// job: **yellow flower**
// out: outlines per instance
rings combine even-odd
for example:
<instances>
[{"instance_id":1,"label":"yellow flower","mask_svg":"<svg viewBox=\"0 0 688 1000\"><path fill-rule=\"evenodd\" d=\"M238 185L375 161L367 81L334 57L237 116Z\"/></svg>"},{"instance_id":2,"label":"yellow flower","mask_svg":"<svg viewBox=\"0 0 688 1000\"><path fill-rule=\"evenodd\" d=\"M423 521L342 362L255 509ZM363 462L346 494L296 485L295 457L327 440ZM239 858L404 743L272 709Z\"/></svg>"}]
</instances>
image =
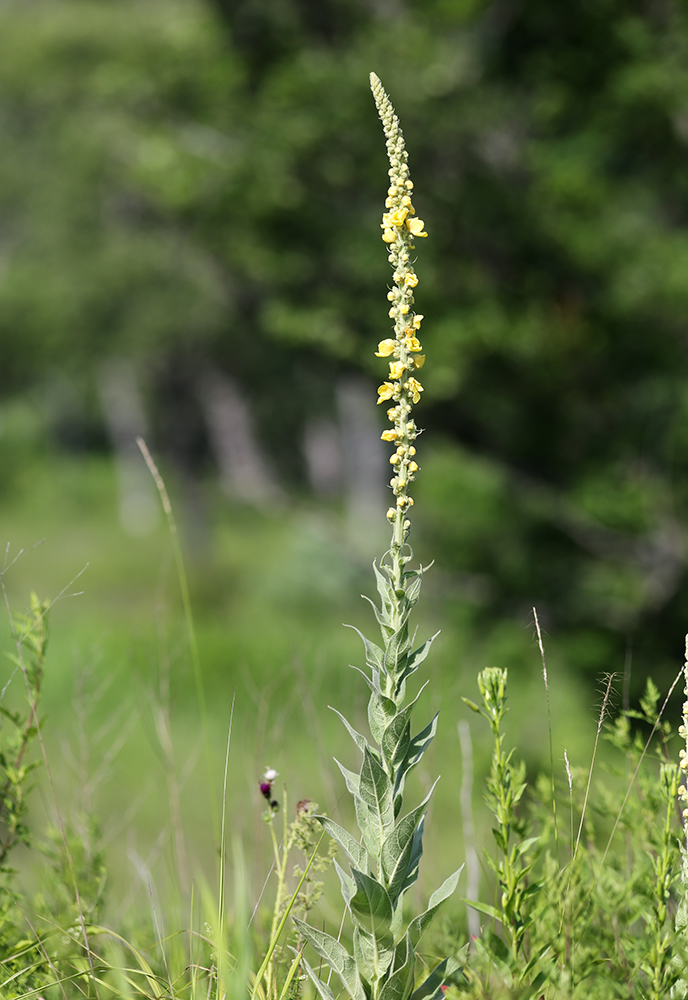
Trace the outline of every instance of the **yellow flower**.
<instances>
[{"instance_id":1,"label":"yellow flower","mask_svg":"<svg viewBox=\"0 0 688 1000\"><path fill-rule=\"evenodd\" d=\"M425 355L419 355L413 358L414 368L418 369L422 368L425 362Z\"/></svg>"},{"instance_id":2,"label":"yellow flower","mask_svg":"<svg viewBox=\"0 0 688 1000\"><path fill-rule=\"evenodd\" d=\"M388 429L383 431L381 435L381 440L389 442L393 442L397 440L398 436L399 436L397 430L393 429Z\"/></svg>"},{"instance_id":3,"label":"yellow flower","mask_svg":"<svg viewBox=\"0 0 688 1000\"><path fill-rule=\"evenodd\" d=\"M409 474L412 474L418 471L419 467L415 461L413 461L409 463L408 470Z\"/></svg>"},{"instance_id":4,"label":"yellow flower","mask_svg":"<svg viewBox=\"0 0 688 1000\"><path fill-rule=\"evenodd\" d=\"M418 284L418 279L414 272L410 272L404 276L404 281L405 285L412 287L416 287Z\"/></svg>"},{"instance_id":5,"label":"yellow flower","mask_svg":"<svg viewBox=\"0 0 688 1000\"><path fill-rule=\"evenodd\" d=\"M386 225L401 226L407 218L408 212L408 208L404 207L396 210L387 216L383 216L383 221L385 221L388 217L390 221L385 223Z\"/></svg>"},{"instance_id":6,"label":"yellow flower","mask_svg":"<svg viewBox=\"0 0 688 1000\"><path fill-rule=\"evenodd\" d=\"M425 225L422 219L414 218L412 219L406 219L406 225L411 234L415 237L425 237L429 234L423 231Z\"/></svg>"},{"instance_id":7,"label":"yellow flower","mask_svg":"<svg viewBox=\"0 0 688 1000\"><path fill-rule=\"evenodd\" d=\"M406 369L404 363L400 361L390 362L390 370L389 374L391 379L400 379Z\"/></svg>"},{"instance_id":8,"label":"yellow flower","mask_svg":"<svg viewBox=\"0 0 688 1000\"><path fill-rule=\"evenodd\" d=\"M415 378L411 377L404 384L404 388L412 397L414 403L418 403L420 399L420 393L424 391L422 386Z\"/></svg>"},{"instance_id":9,"label":"yellow flower","mask_svg":"<svg viewBox=\"0 0 688 1000\"><path fill-rule=\"evenodd\" d=\"M387 410L387 416L390 421L395 421L398 415L397 408L393 407Z\"/></svg>"},{"instance_id":10,"label":"yellow flower","mask_svg":"<svg viewBox=\"0 0 688 1000\"><path fill-rule=\"evenodd\" d=\"M418 340L415 336L408 336L405 341L405 345L404 345L409 352L416 352L422 350L422 346Z\"/></svg>"},{"instance_id":11,"label":"yellow flower","mask_svg":"<svg viewBox=\"0 0 688 1000\"><path fill-rule=\"evenodd\" d=\"M379 396L378 400L378 404L393 397L396 387L388 382L386 382L378 387L378 392Z\"/></svg>"},{"instance_id":12,"label":"yellow flower","mask_svg":"<svg viewBox=\"0 0 688 1000\"><path fill-rule=\"evenodd\" d=\"M377 357L388 357L394 353L396 342L391 339L387 339L380 342L378 346L378 350L375 355Z\"/></svg>"},{"instance_id":13,"label":"yellow flower","mask_svg":"<svg viewBox=\"0 0 688 1000\"><path fill-rule=\"evenodd\" d=\"M390 464L394 465L394 466L398 465L401 461L401 460L400 456L395 453L395 454L391 456L389 460Z\"/></svg>"},{"instance_id":14,"label":"yellow flower","mask_svg":"<svg viewBox=\"0 0 688 1000\"><path fill-rule=\"evenodd\" d=\"M397 238L397 233L393 230L387 227L382 234L382 239L386 242L391 244L395 242Z\"/></svg>"},{"instance_id":15,"label":"yellow flower","mask_svg":"<svg viewBox=\"0 0 688 1000\"><path fill-rule=\"evenodd\" d=\"M395 508L389 508L386 513L386 517L391 521L395 519L396 518L396 514L397 512Z\"/></svg>"},{"instance_id":16,"label":"yellow flower","mask_svg":"<svg viewBox=\"0 0 688 1000\"><path fill-rule=\"evenodd\" d=\"M415 330L419 330L423 318L424 318L423 314L418 314L413 317L412 325Z\"/></svg>"}]
</instances>

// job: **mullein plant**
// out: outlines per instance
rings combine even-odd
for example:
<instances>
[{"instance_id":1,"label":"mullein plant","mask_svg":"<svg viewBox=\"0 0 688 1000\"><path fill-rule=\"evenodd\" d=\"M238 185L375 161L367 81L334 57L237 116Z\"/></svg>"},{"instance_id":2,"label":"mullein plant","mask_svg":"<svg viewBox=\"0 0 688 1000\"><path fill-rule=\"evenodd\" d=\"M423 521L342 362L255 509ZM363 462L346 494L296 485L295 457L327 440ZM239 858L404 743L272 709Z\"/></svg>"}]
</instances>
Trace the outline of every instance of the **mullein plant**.
<instances>
[{"instance_id":1,"label":"mullein plant","mask_svg":"<svg viewBox=\"0 0 688 1000\"><path fill-rule=\"evenodd\" d=\"M378 403L392 402L387 412L392 427L382 432L382 439L393 444L391 488L395 501L386 513L393 530L390 548L374 571L381 605L371 602L382 635L381 646L362 636L368 671L360 671L370 690L368 718L372 744L339 715L363 758L358 774L337 763L354 801L360 840L326 816L318 817L323 829L336 841L348 859L349 873L335 862L344 902L353 924L353 955L333 936L296 919L301 936L339 977L350 1000L437 1000L451 970L449 958L441 961L420 986L416 985L416 947L442 901L454 893L461 869L453 873L430 898L427 909L406 924L403 913L405 892L417 881L423 846L424 820L432 790L418 806L402 816L402 802L406 778L431 743L437 727L437 715L419 733L412 735L411 714L420 693L407 703L406 684L425 659L435 636L414 649L414 636L409 633L409 616L419 597L423 569L408 569L412 555L408 542L412 499L408 491L418 472L415 443L420 433L411 415L423 389L415 375L425 362L418 336L423 317L412 310L417 279L411 260L415 239L425 237L424 224L415 214L403 135L392 106L376 74L370 74L371 87L384 129L390 166L390 183L382 223L382 239L388 246L394 284L388 295L395 336L380 342L376 356L389 359L389 376L378 389ZM303 958L303 965L323 1000L333 1000L334 993Z\"/></svg>"}]
</instances>

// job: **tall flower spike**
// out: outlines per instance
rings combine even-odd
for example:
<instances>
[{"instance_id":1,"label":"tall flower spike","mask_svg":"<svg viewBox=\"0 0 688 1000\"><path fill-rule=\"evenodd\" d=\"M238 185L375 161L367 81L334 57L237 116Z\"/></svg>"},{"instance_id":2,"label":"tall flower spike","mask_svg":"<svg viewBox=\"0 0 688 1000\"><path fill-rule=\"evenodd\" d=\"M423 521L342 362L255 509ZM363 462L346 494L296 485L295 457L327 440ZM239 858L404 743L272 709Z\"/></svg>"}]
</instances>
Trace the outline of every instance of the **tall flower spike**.
<instances>
[{"instance_id":1,"label":"tall flower spike","mask_svg":"<svg viewBox=\"0 0 688 1000\"><path fill-rule=\"evenodd\" d=\"M362 671L370 691L368 718L371 742L340 716L363 758L358 773L338 764L354 802L360 840L327 817L315 817L339 845L348 861L349 873L335 862L344 901L353 925L353 956L337 938L295 919L296 927L325 964L338 974L349 1000L442 1000L442 985L454 967L448 958L443 960L416 989L416 947L441 903L455 890L461 870L454 872L430 897L426 911L406 922L404 897L417 881L422 852L425 815L432 791L408 813L403 813L405 782L435 736L437 715L421 730L413 734L411 718L418 695L407 703L406 688L429 653L434 635L414 649L415 633L409 628L409 617L419 598L423 569L406 569L411 556L405 544L410 525L407 515L413 501L407 491L418 470L414 442L419 433L411 417L412 405L418 401L423 388L411 373L422 367L418 334L422 317L411 312L417 279L409 263L413 238L424 235L424 224L415 217L403 139L395 113L377 77L371 73L371 86L384 127L390 163L390 185L381 229L394 270L394 287L387 293L396 336L380 341L376 355L389 361L389 376L379 389L379 401L392 400L387 415L394 426L382 432L382 439L393 444L391 485L397 502L386 514L393 525L392 542L381 563L374 566L380 605L373 604L381 635L381 646L363 637L367 671ZM302 963L322 1000L335 1000L331 990L302 957Z\"/></svg>"},{"instance_id":2,"label":"tall flower spike","mask_svg":"<svg viewBox=\"0 0 688 1000\"><path fill-rule=\"evenodd\" d=\"M412 200L413 183L410 179L404 140L397 116L378 77L372 72L370 78L372 91L384 130L390 167L389 172L390 183L381 224L383 241L389 246L389 261L392 266L394 285L387 295L391 304L389 315L394 321L394 338L381 341L375 356L389 358L389 380L382 383L378 390L378 404L391 399L395 405L387 412L395 429L383 432L382 440L396 442L397 448L391 460L394 471L390 484L395 497L395 505L389 508L387 516L394 528L390 552L395 571L397 589L401 587L404 559L402 552L411 526L408 514L413 503L408 489L420 469L415 460L415 440L420 432L411 418L412 406L419 402L423 386L412 374L422 366L425 360L417 334L423 317L411 311L414 301L413 289L418 286L418 279L413 269L410 252L414 247L413 239L427 236L423 221L416 216Z\"/></svg>"}]
</instances>

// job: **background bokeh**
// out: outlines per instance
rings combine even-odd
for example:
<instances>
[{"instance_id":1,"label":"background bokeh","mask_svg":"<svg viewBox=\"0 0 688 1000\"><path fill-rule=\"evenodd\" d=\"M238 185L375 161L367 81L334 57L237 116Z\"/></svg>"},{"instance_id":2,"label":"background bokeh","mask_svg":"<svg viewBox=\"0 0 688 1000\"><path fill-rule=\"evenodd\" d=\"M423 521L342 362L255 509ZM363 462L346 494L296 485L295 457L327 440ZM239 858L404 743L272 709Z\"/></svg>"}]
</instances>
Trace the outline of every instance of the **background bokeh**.
<instances>
[{"instance_id":1,"label":"background bokeh","mask_svg":"<svg viewBox=\"0 0 688 1000\"><path fill-rule=\"evenodd\" d=\"M4 0L0 6L0 539L7 548L4 582L11 607L24 610L31 589L56 598L45 692L46 734L62 803L84 830L96 815L117 876L116 906L130 907L147 866L170 863L175 838L164 815L179 783L189 855L180 866L213 868L213 833L197 700L169 539L154 487L133 440L142 433L160 464L179 520L190 579L219 777L233 696L230 790L234 822L258 847L255 878L265 869L257 780L266 764L277 767L296 799L312 796L333 812L342 794L330 757L352 755L326 704L362 719L366 696L346 664L358 662L358 639L339 623L372 627L359 593L372 591L371 560L385 548L386 464L374 391L382 373L373 346L387 335L388 260L378 234L387 170L383 137L367 85L375 69L395 103L408 143L416 206L431 236L417 246L426 362L413 539L418 558L436 563L428 575L420 626L444 631L430 665L427 713L442 705L444 731L417 784L445 774L437 799L443 847L461 855L459 718L482 665L508 666L512 683L512 737L532 767L548 752L546 711L532 624L535 605L545 632L552 688L554 755L590 752L599 675L617 671L618 703L637 697L648 673L666 690L680 665L688 615L688 19L681 4L641 0L371 0ZM475 727L478 773L485 734Z\"/></svg>"}]
</instances>

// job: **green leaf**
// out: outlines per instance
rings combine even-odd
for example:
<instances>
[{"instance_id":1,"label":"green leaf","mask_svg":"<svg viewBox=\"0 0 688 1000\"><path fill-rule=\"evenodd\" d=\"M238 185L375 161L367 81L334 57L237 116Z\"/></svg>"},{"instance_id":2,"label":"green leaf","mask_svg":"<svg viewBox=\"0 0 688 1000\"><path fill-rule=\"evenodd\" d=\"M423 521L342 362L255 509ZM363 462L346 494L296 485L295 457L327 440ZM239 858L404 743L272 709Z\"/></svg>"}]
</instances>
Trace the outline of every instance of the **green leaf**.
<instances>
[{"instance_id":1,"label":"green leaf","mask_svg":"<svg viewBox=\"0 0 688 1000\"><path fill-rule=\"evenodd\" d=\"M382 602L383 607L390 610L395 606L394 590L387 568L383 566L378 567L377 561L373 561L373 567L376 579L376 586Z\"/></svg>"},{"instance_id":2,"label":"green leaf","mask_svg":"<svg viewBox=\"0 0 688 1000\"><path fill-rule=\"evenodd\" d=\"M406 666L403 672L404 679L408 677L415 672L427 656L434 641L441 632L438 631L421 645L420 647L409 655Z\"/></svg>"},{"instance_id":3,"label":"green leaf","mask_svg":"<svg viewBox=\"0 0 688 1000\"><path fill-rule=\"evenodd\" d=\"M338 975L352 1000L367 1000L354 959L348 953L342 944L330 935L318 929L314 928L297 918L292 919L298 931L302 936L328 964Z\"/></svg>"},{"instance_id":4,"label":"green leaf","mask_svg":"<svg viewBox=\"0 0 688 1000\"><path fill-rule=\"evenodd\" d=\"M368 720L372 736L377 743L381 744L383 734L386 728L397 713L395 702L381 694L376 694L373 690L368 706Z\"/></svg>"},{"instance_id":5,"label":"green leaf","mask_svg":"<svg viewBox=\"0 0 688 1000\"><path fill-rule=\"evenodd\" d=\"M462 696L462 701L474 712L482 715L483 714L479 706L469 699Z\"/></svg>"},{"instance_id":6,"label":"green leaf","mask_svg":"<svg viewBox=\"0 0 688 1000\"><path fill-rule=\"evenodd\" d=\"M497 921L502 922L502 915L495 907L488 904L477 901L465 900L468 905L479 912L481 912Z\"/></svg>"},{"instance_id":7,"label":"green leaf","mask_svg":"<svg viewBox=\"0 0 688 1000\"><path fill-rule=\"evenodd\" d=\"M356 892L350 902L350 910L358 925L376 937L383 938L389 935L389 930L393 914L392 904L385 888L377 880L353 867L352 874L356 888Z\"/></svg>"},{"instance_id":8,"label":"green leaf","mask_svg":"<svg viewBox=\"0 0 688 1000\"><path fill-rule=\"evenodd\" d=\"M388 938L380 939L368 933L359 926L354 926L353 938L354 957L363 978L369 981L379 981L387 972L392 962L395 952L391 932Z\"/></svg>"},{"instance_id":9,"label":"green leaf","mask_svg":"<svg viewBox=\"0 0 688 1000\"><path fill-rule=\"evenodd\" d=\"M387 639L384 658L384 666L388 674L393 676L404 675L401 665L405 666L408 654L411 644L408 634L408 625L405 621L401 627Z\"/></svg>"},{"instance_id":10,"label":"green leaf","mask_svg":"<svg viewBox=\"0 0 688 1000\"><path fill-rule=\"evenodd\" d=\"M437 780L423 802L399 821L382 846L381 857L381 863L391 900L395 900L399 894L408 875L414 843L414 835L437 783Z\"/></svg>"},{"instance_id":11,"label":"green leaf","mask_svg":"<svg viewBox=\"0 0 688 1000\"><path fill-rule=\"evenodd\" d=\"M345 627L350 628L358 634L364 644L366 657L366 664L379 671L383 670L384 653L382 649L370 640L357 628L351 625L345 625Z\"/></svg>"},{"instance_id":12,"label":"green leaf","mask_svg":"<svg viewBox=\"0 0 688 1000\"><path fill-rule=\"evenodd\" d=\"M439 711L429 723L421 732L412 737L407 753L397 770L394 792L395 796L402 793L406 776L410 771L420 760L436 734Z\"/></svg>"},{"instance_id":13,"label":"green leaf","mask_svg":"<svg viewBox=\"0 0 688 1000\"><path fill-rule=\"evenodd\" d=\"M464 865L462 864L458 870L448 877L430 898L427 910L413 919L409 925L408 932L415 947L429 925L442 902L450 896L455 890Z\"/></svg>"},{"instance_id":14,"label":"green leaf","mask_svg":"<svg viewBox=\"0 0 688 1000\"><path fill-rule=\"evenodd\" d=\"M304 969L311 980L319 995L322 1000L335 1000L334 994L326 983L319 979L319 978L303 956L301 958L301 964Z\"/></svg>"},{"instance_id":15,"label":"green leaf","mask_svg":"<svg viewBox=\"0 0 688 1000\"><path fill-rule=\"evenodd\" d=\"M407 933L401 946L397 948L397 961L395 961L395 970L382 987L379 996L379 1000L407 1000L411 995L414 983L415 965L415 955ZM397 966L398 957L402 947L405 947L405 957L403 963Z\"/></svg>"},{"instance_id":16,"label":"green leaf","mask_svg":"<svg viewBox=\"0 0 688 1000\"><path fill-rule=\"evenodd\" d=\"M349 723L347 719L337 710L331 706L327 706L334 712L335 712L343 723L351 737L361 752L363 752L365 748L368 744L364 736L356 731Z\"/></svg>"},{"instance_id":17,"label":"green leaf","mask_svg":"<svg viewBox=\"0 0 688 1000\"><path fill-rule=\"evenodd\" d=\"M414 833L410 857L405 878L400 892L404 892L417 881L419 870L419 866L423 851L423 837L425 816L422 816L420 821Z\"/></svg>"},{"instance_id":18,"label":"green leaf","mask_svg":"<svg viewBox=\"0 0 688 1000\"><path fill-rule=\"evenodd\" d=\"M369 808L369 820L375 824L375 836L380 846L394 825L394 812L391 782L383 768L366 746L360 777L360 796Z\"/></svg>"},{"instance_id":19,"label":"green leaf","mask_svg":"<svg viewBox=\"0 0 688 1000\"><path fill-rule=\"evenodd\" d=\"M404 710L396 715L392 721L386 728L380 742L383 758L390 770L395 770L406 754L411 743L410 726L408 719L408 711Z\"/></svg>"},{"instance_id":20,"label":"green leaf","mask_svg":"<svg viewBox=\"0 0 688 1000\"><path fill-rule=\"evenodd\" d=\"M356 884L351 877L347 875L334 858L333 864L340 881L342 897L348 907L356 891Z\"/></svg>"},{"instance_id":21,"label":"green leaf","mask_svg":"<svg viewBox=\"0 0 688 1000\"><path fill-rule=\"evenodd\" d=\"M447 979L458 966L457 961L450 959L445 959L437 965L433 971L426 979L421 986L416 989L412 995L412 1000L437 1000L442 996L441 987Z\"/></svg>"},{"instance_id":22,"label":"green leaf","mask_svg":"<svg viewBox=\"0 0 688 1000\"><path fill-rule=\"evenodd\" d=\"M335 758L333 758L340 770L345 780L345 782L349 791L355 798L360 796L360 779L359 775L352 772L346 768Z\"/></svg>"},{"instance_id":23,"label":"green leaf","mask_svg":"<svg viewBox=\"0 0 688 1000\"><path fill-rule=\"evenodd\" d=\"M329 836L331 837L340 845L354 865L361 870L365 870L368 866L367 853L362 845L347 831L334 821L328 817L320 815L315 815L312 817L318 821Z\"/></svg>"}]
</instances>

